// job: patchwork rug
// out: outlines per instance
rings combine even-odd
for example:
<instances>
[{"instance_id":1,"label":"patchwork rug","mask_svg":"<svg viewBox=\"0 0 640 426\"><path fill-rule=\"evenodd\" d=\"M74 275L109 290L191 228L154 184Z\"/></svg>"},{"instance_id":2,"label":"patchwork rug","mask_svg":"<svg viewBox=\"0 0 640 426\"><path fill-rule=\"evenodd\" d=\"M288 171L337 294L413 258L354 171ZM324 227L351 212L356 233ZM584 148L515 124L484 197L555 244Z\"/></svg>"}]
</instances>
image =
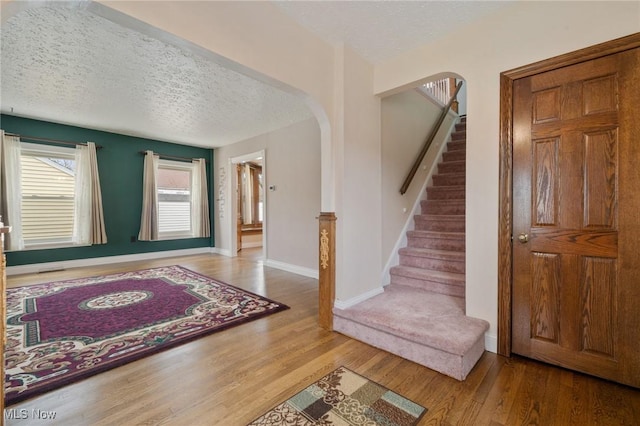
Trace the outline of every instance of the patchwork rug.
<instances>
[{"instance_id":1,"label":"patchwork rug","mask_svg":"<svg viewBox=\"0 0 640 426\"><path fill-rule=\"evenodd\" d=\"M249 426L286 425L306 426L311 425L328 425L404 426L415 425L427 411L427 409L376 383L351 371L343 366L334 371L253 421Z\"/></svg>"},{"instance_id":2,"label":"patchwork rug","mask_svg":"<svg viewBox=\"0 0 640 426\"><path fill-rule=\"evenodd\" d=\"M71 280L7 289L7 340L5 348L5 387L6 403L10 404L202 336L283 310L287 306L178 266L170 266L96 277Z\"/></svg>"}]
</instances>

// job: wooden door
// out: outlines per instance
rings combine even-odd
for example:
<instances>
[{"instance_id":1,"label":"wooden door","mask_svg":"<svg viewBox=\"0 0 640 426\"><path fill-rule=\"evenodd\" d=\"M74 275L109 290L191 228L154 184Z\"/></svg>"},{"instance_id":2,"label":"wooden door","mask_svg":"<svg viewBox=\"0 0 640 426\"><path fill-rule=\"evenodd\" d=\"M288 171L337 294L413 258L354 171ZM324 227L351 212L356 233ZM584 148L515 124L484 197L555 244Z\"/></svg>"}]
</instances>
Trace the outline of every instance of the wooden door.
<instances>
[{"instance_id":1,"label":"wooden door","mask_svg":"<svg viewBox=\"0 0 640 426\"><path fill-rule=\"evenodd\" d=\"M242 247L242 234L243 216L242 214L244 193L243 192L243 168L241 164L236 164L237 186L236 190L237 194L236 201L237 211L236 226L236 234L237 252L241 251Z\"/></svg>"},{"instance_id":2,"label":"wooden door","mask_svg":"<svg viewBox=\"0 0 640 426\"><path fill-rule=\"evenodd\" d=\"M634 386L640 387L640 226L640 137L640 47L516 80L513 89L513 238L512 351L518 354Z\"/></svg>"}]
</instances>

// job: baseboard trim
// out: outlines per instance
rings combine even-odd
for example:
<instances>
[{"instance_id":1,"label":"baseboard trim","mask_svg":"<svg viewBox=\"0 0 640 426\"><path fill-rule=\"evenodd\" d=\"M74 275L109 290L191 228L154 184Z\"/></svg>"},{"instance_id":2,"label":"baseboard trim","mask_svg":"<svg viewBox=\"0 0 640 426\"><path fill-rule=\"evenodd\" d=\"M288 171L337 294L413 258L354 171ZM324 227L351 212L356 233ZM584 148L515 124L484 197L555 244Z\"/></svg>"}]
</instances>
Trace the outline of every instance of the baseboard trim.
<instances>
[{"instance_id":1,"label":"baseboard trim","mask_svg":"<svg viewBox=\"0 0 640 426\"><path fill-rule=\"evenodd\" d=\"M384 292L384 287L380 287L368 291L364 293L354 297L346 300L342 300L336 299L334 302L334 306L335 308L344 310L373 297Z\"/></svg>"},{"instance_id":2,"label":"baseboard trim","mask_svg":"<svg viewBox=\"0 0 640 426\"><path fill-rule=\"evenodd\" d=\"M490 352L497 353L498 342L497 337L498 336L487 334L489 333L485 333L485 350L486 350Z\"/></svg>"},{"instance_id":3,"label":"baseboard trim","mask_svg":"<svg viewBox=\"0 0 640 426\"><path fill-rule=\"evenodd\" d=\"M161 251L111 256L50 262L11 266L6 268L6 272L8 276L14 275L62 270L72 268L128 262L164 258L211 253L215 251L210 247L203 247L188 249Z\"/></svg>"},{"instance_id":4,"label":"baseboard trim","mask_svg":"<svg viewBox=\"0 0 640 426\"><path fill-rule=\"evenodd\" d=\"M282 270L314 279L318 279L319 275L319 271L313 269L278 261L268 259L263 262L264 266L270 267Z\"/></svg>"},{"instance_id":5,"label":"baseboard trim","mask_svg":"<svg viewBox=\"0 0 640 426\"><path fill-rule=\"evenodd\" d=\"M242 243L242 248L251 248L262 247L263 245L262 241L258 241L260 242L254 242Z\"/></svg>"},{"instance_id":6,"label":"baseboard trim","mask_svg":"<svg viewBox=\"0 0 640 426\"><path fill-rule=\"evenodd\" d=\"M228 257L233 257L231 250L227 249L222 249L215 247L214 247L210 249L212 253L222 255Z\"/></svg>"}]
</instances>

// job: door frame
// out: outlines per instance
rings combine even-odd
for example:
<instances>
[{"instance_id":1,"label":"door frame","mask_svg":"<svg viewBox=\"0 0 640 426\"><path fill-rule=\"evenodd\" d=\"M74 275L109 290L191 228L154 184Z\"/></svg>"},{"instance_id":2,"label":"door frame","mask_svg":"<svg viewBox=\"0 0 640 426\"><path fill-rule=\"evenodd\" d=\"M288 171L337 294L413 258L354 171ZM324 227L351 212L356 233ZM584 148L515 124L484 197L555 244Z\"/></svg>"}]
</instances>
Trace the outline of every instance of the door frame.
<instances>
[{"instance_id":1,"label":"door frame","mask_svg":"<svg viewBox=\"0 0 640 426\"><path fill-rule=\"evenodd\" d=\"M266 174L267 166L266 151L265 149L247 154L231 157L229 160L229 167L231 178L229 183L231 190L231 218L229 226L229 230L231 238L230 245L231 257L237 256L237 241L236 237L237 229L237 209L238 199L236 190L238 185L237 178L237 174L235 170L236 165L246 161L254 160L260 157L262 158L262 164L263 186L261 193L263 200L262 249L262 258L266 260L268 255L267 248L267 193L265 190Z\"/></svg>"},{"instance_id":2,"label":"door frame","mask_svg":"<svg viewBox=\"0 0 640 426\"><path fill-rule=\"evenodd\" d=\"M513 228L513 176L512 172L513 138L513 85L516 80L549 71L632 49L640 47L640 33L635 33L628 36L616 39L507 71L500 73L499 176L499 214L498 239L498 354L505 356L511 356L512 318L512 295L513 277L512 273L513 257L512 250Z\"/></svg>"}]
</instances>

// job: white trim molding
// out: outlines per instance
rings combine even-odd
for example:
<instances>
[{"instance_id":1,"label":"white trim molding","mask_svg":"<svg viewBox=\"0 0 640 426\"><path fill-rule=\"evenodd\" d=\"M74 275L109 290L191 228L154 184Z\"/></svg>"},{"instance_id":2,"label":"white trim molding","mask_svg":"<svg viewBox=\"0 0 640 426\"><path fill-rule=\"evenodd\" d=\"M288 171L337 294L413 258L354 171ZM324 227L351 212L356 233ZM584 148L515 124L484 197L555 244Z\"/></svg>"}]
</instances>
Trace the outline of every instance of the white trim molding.
<instances>
[{"instance_id":1,"label":"white trim molding","mask_svg":"<svg viewBox=\"0 0 640 426\"><path fill-rule=\"evenodd\" d=\"M295 265L273 260L269 259L263 261L263 265L269 267L282 270L296 274L315 279L319 279L319 272L318 270Z\"/></svg>"},{"instance_id":2,"label":"white trim molding","mask_svg":"<svg viewBox=\"0 0 640 426\"><path fill-rule=\"evenodd\" d=\"M485 350L490 352L497 353L498 342L497 337L496 335L490 335L489 333L485 333Z\"/></svg>"},{"instance_id":3,"label":"white trim molding","mask_svg":"<svg viewBox=\"0 0 640 426\"><path fill-rule=\"evenodd\" d=\"M352 298L345 300L340 300L336 299L334 302L334 307L343 310L349 308L375 296L384 292L384 287L379 287L374 289L373 289Z\"/></svg>"},{"instance_id":4,"label":"white trim molding","mask_svg":"<svg viewBox=\"0 0 640 426\"><path fill-rule=\"evenodd\" d=\"M39 263L23 265L10 266L5 269L8 276L21 274L46 272L62 270L73 268L136 261L172 257L211 253L215 252L210 247L188 249L161 251L111 256L92 258L68 260L64 261Z\"/></svg>"},{"instance_id":5,"label":"white trim molding","mask_svg":"<svg viewBox=\"0 0 640 426\"><path fill-rule=\"evenodd\" d=\"M214 247L210 249L212 253L222 255L228 257L234 257L231 250L229 249L225 249Z\"/></svg>"}]
</instances>

